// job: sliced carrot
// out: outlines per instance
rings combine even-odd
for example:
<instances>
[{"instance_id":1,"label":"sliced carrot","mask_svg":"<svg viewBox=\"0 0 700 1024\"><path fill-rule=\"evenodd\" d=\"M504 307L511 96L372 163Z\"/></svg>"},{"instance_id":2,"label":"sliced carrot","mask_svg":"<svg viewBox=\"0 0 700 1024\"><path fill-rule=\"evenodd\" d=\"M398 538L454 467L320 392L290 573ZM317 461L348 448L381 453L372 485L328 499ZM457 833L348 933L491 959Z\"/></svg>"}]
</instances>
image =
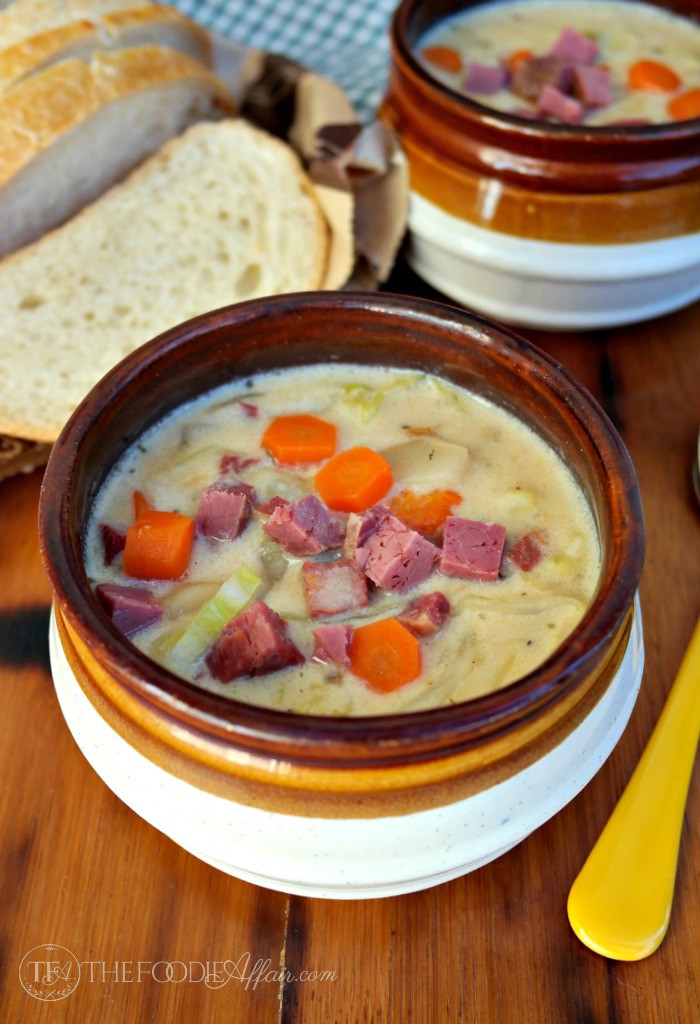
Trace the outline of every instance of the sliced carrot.
<instances>
[{"instance_id":1,"label":"sliced carrot","mask_svg":"<svg viewBox=\"0 0 700 1024\"><path fill-rule=\"evenodd\" d=\"M433 46L422 49L421 53L422 57L429 62L449 72L458 73L462 70L462 59L459 52L449 47L441 46Z\"/></svg>"},{"instance_id":2,"label":"sliced carrot","mask_svg":"<svg viewBox=\"0 0 700 1024\"><path fill-rule=\"evenodd\" d=\"M270 452L279 463L287 464L314 463L330 457L335 451L337 439L337 429L332 423L308 414L300 414L275 417L263 433L262 446Z\"/></svg>"},{"instance_id":3,"label":"sliced carrot","mask_svg":"<svg viewBox=\"0 0 700 1024\"><path fill-rule=\"evenodd\" d=\"M678 121L691 119L700 117L700 88L693 88L675 97L668 102L667 106L667 110L671 118Z\"/></svg>"},{"instance_id":4,"label":"sliced carrot","mask_svg":"<svg viewBox=\"0 0 700 1024\"><path fill-rule=\"evenodd\" d=\"M460 494L451 490L436 490L423 494L418 494L410 490L404 490L389 501L389 508L405 525L431 538L437 535L444 524L445 519L462 499Z\"/></svg>"},{"instance_id":5,"label":"sliced carrot","mask_svg":"<svg viewBox=\"0 0 700 1024\"><path fill-rule=\"evenodd\" d=\"M417 678L421 670L421 657L419 641L394 617L380 620L354 629L349 649L350 666L353 673L361 678L375 691L385 693L393 691Z\"/></svg>"},{"instance_id":6,"label":"sliced carrot","mask_svg":"<svg viewBox=\"0 0 700 1024\"><path fill-rule=\"evenodd\" d=\"M152 511L152 505L141 491L135 490L133 496L135 518L138 519L148 512Z\"/></svg>"},{"instance_id":7,"label":"sliced carrot","mask_svg":"<svg viewBox=\"0 0 700 1024\"><path fill-rule=\"evenodd\" d=\"M531 50L526 49L519 49L506 58L505 63L511 72L516 71L519 66L526 60L530 59L533 55Z\"/></svg>"},{"instance_id":8,"label":"sliced carrot","mask_svg":"<svg viewBox=\"0 0 700 1024\"><path fill-rule=\"evenodd\" d=\"M659 92L672 92L680 86L682 80L673 69L662 63L651 60L640 60L631 65L628 71L628 84L631 89Z\"/></svg>"},{"instance_id":9,"label":"sliced carrot","mask_svg":"<svg viewBox=\"0 0 700 1024\"><path fill-rule=\"evenodd\" d=\"M128 529L124 553L124 570L130 576L143 579L176 579L184 573L189 563L195 528L195 521L178 513L158 511L147 511Z\"/></svg>"},{"instance_id":10,"label":"sliced carrot","mask_svg":"<svg viewBox=\"0 0 700 1024\"><path fill-rule=\"evenodd\" d=\"M368 447L356 447L337 454L327 462L315 476L315 486L326 505L333 510L347 512L361 512L378 502L386 495L393 483L393 476L390 466L383 457Z\"/></svg>"}]
</instances>

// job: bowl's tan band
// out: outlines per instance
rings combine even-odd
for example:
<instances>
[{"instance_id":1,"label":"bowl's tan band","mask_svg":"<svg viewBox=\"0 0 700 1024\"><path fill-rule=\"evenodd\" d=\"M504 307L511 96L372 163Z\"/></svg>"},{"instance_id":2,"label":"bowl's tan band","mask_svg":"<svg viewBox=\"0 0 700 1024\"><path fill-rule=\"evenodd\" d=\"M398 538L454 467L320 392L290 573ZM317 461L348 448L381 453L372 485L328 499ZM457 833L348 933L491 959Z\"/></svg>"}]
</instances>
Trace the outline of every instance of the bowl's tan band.
<instances>
[{"instance_id":1,"label":"bowl's tan band","mask_svg":"<svg viewBox=\"0 0 700 1024\"><path fill-rule=\"evenodd\" d=\"M408 159L411 189L450 214L483 228L522 238L564 243L607 244L633 243L671 238L700 231L700 180L649 189L596 194L581 194L534 191L507 184L496 177L489 177L458 165L436 152L404 128L400 137ZM395 120L386 104L382 112L391 125Z\"/></svg>"},{"instance_id":2,"label":"bowl's tan band","mask_svg":"<svg viewBox=\"0 0 700 1024\"><path fill-rule=\"evenodd\" d=\"M601 663L583 684L528 722L491 742L455 755L411 764L375 768L317 767L255 757L231 744L211 739L171 719L135 695L106 671L56 608L59 638L73 674L87 698L110 727L138 752L169 773L215 795L271 811L317 817L375 817L409 813L458 801L515 775L561 742L590 712L612 681L626 649L632 624L631 610Z\"/></svg>"}]
</instances>

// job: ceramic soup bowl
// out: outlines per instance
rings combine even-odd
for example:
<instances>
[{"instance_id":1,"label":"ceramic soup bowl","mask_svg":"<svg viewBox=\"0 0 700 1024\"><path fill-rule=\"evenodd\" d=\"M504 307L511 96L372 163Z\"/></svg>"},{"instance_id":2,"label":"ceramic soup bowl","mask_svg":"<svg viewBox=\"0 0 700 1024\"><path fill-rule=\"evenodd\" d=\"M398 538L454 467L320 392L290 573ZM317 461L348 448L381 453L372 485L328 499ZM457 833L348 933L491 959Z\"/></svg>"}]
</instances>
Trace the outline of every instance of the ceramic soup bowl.
<instances>
[{"instance_id":1,"label":"ceramic soup bowl","mask_svg":"<svg viewBox=\"0 0 700 1024\"><path fill-rule=\"evenodd\" d=\"M700 297L700 118L663 124L592 127L550 123L499 112L440 83L416 56L417 45L437 22L481 5L473 0L403 0L391 25L392 67L382 116L399 135L409 162L411 186L408 258L415 271L434 286L466 306L506 323L567 330L605 327L643 320L684 306ZM664 7L698 19L697 5L687 0L677 0Z\"/></svg>"},{"instance_id":2,"label":"ceramic soup bowl","mask_svg":"<svg viewBox=\"0 0 700 1024\"><path fill-rule=\"evenodd\" d=\"M198 857L238 877L287 892L346 898L393 894L423 888L465 873L506 851L565 805L593 776L618 740L631 712L639 686L643 659L641 622L635 598L643 560L644 534L637 480L623 444L596 402L558 363L510 332L456 309L396 296L322 293L253 301L213 312L168 331L124 360L97 385L75 412L53 449L42 491L40 518L41 553L55 593L51 653L55 686L66 721L84 755L110 788L142 817ZM170 411L213 387L260 371L328 361L427 370L501 405L537 432L569 465L592 510L602 549L602 569L592 603L574 632L539 668L503 689L456 705L387 716L345 718L302 715L252 706L198 688L149 660L117 631L94 596L82 562L85 528L96 493L127 446Z\"/></svg>"}]
</instances>

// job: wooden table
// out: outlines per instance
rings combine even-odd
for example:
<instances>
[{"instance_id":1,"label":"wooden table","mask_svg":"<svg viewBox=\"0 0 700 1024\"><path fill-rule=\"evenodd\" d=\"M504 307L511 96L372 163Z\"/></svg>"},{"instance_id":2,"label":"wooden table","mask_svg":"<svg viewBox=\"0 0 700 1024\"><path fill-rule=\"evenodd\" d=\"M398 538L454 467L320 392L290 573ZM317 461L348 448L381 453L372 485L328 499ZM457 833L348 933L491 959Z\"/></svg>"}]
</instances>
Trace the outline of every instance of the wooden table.
<instances>
[{"instance_id":1,"label":"wooden table","mask_svg":"<svg viewBox=\"0 0 700 1024\"><path fill-rule=\"evenodd\" d=\"M603 769L569 806L510 853L473 874L421 893L374 901L324 901L277 894L231 878L197 861L135 815L110 792L84 760L61 717L50 678L47 643L50 591L39 560L36 527L41 472L0 483L0 693L2 721L0 745L1 813L0 1020L5 1024L25 1022L239 1022L299 1024L410 1024L687 1024L698 1019L700 789L695 775L684 830L673 919L662 948L649 960L631 964L609 962L586 949L571 933L565 911L568 889L624 787L657 718L700 609L700 511L693 501L691 469L700 421L700 305L644 325L586 335L559 335L522 331L572 370L605 406L621 430L640 476L649 546L641 588L647 661L641 693L628 728ZM41 1002L26 993L19 981L19 965L32 948L49 943L65 946L83 965L79 986L59 1003ZM235 961L245 979L216 985L217 961ZM401 266L390 283L395 290L429 292ZM199 981L209 962L210 984Z\"/></svg>"}]
</instances>

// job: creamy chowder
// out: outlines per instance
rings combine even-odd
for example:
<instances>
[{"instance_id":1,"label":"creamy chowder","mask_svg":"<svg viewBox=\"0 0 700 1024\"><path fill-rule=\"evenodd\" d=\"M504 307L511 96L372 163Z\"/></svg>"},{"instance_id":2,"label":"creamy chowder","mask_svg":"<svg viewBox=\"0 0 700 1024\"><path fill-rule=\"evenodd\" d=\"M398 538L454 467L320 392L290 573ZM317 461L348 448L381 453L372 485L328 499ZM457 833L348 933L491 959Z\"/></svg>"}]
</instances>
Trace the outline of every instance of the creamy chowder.
<instances>
[{"instance_id":1,"label":"creamy chowder","mask_svg":"<svg viewBox=\"0 0 700 1024\"><path fill-rule=\"evenodd\" d=\"M598 535L588 503L564 462L536 435L505 410L431 375L363 366L320 365L265 374L218 389L181 408L143 435L117 463L95 500L87 527L84 554L87 573L111 618L151 658L207 690L275 709L326 715L377 715L457 703L505 686L538 666L563 642L583 616L595 592L601 563Z\"/></svg>"},{"instance_id":2,"label":"creamy chowder","mask_svg":"<svg viewBox=\"0 0 700 1024\"><path fill-rule=\"evenodd\" d=\"M649 4L628 0L516 0L482 5L453 16L432 28L419 42L415 51L427 70L446 85L489 107L526 117L594 126L621 122L633 124L658 123L700 117L700 26L692 21Z\"/></svg>"}]
</instances>

